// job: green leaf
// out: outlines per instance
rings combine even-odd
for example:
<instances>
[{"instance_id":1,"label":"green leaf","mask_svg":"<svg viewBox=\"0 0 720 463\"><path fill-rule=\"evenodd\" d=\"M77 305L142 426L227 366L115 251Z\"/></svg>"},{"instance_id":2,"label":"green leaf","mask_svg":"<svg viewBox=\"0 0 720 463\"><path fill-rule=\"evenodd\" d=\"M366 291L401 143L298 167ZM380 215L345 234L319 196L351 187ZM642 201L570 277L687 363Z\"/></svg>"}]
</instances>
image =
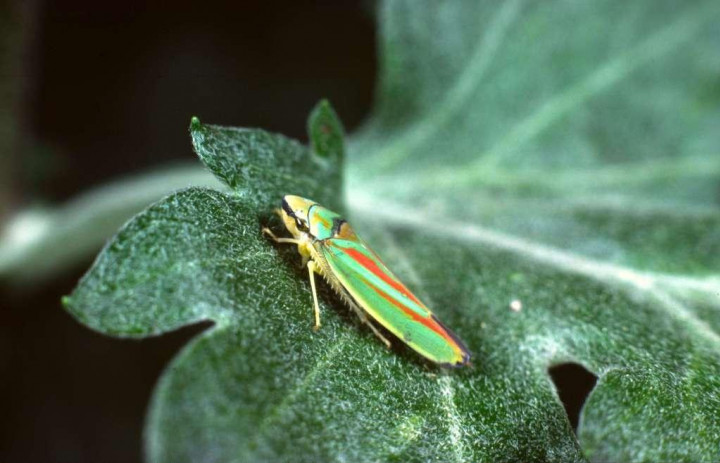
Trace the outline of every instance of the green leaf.
<instances>
[{"instance_id":1,"label":"green leaf","mask_svg":"<svg viewBox=\"0 0 720 463\"><path fill-rule=\"evenodd\" d=\"M308 131L313 151L320 156L328 158L328 162L337 162L344 157L344 130L338 117L331 105L326 101L321 101L311 113L308 120Z\"/></svg>"},{"instance_id":2,"label":"green leaf","mask_svg":"<svg viewBox=\"0 0 720 463\"><path fill-rule=\"evenodd\" d=\"M95 252L130 218L170 192L192 185L222 189L223 185L210 173L202 170L196 165L178 165L151 172L124 178L94 188L53 209L33 209L21 212L8 223L0 240L0 278L17 281L36 280L50 276L68 268Z\"/></svg>"},{"instance_id":3,"label":"green leaf","mask_svg":"<svg viewBox=\"0 0 720 463\"><path fill-rule=\"evenodd\" d=\"M155 392L146 429L148 460L155 462L208 461L619 461L716 461L720 436L720 162L719 34L720 7L715 1L681 2L429 2L387 1L381 10L382 73L374 115L350 143L347 194L351 223L381 256L473 351L474 367L446 371L433 367L396 341L389 351L325 288L321 291L323 328L312 332L312 293L294 247L275 246L259 232L265 224L281 231L271 212L283 194L300 194L341 210L342 128L328 104L319 104L308 122L312 151L277 134L191 123L195 150L209 169L232 189L230 194L196 187L167 197L133 219L111 241L65 304L76 317L98 331L123 336L148 336L206 319L214 325L190 342L166 370ZM584 407L576 438L548 374L549 367L565 362L579 363L599 377Z\"/></svg>"},{"instance_id":4,"label":"green leaf","mask_svg":"<svg viewBox=\"0 0 720 463\"><path fill-rule=\"evenodd\" d=\"M294 140L261 130L202 125L197 118L193 118L190 129L194 147L200 158L210 171L240 196L260 209L267 209L269 204L278 204L284 194L296 194L321 198L335 208L343 207L338 194L342 186L340 171L343 153L342 142L342 128L329 104L323 101L314 109L309 122L308 131L313 140L314 150L308 150Z\"/></svg>"}]
</instances>

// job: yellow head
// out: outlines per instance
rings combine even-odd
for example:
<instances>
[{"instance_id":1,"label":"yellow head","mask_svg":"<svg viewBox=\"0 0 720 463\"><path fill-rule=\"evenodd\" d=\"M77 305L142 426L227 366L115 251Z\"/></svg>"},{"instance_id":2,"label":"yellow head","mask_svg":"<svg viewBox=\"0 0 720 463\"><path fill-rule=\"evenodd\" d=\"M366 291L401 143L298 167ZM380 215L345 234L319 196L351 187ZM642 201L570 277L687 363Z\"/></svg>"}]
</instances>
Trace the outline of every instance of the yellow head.
<instances>
[{"instance_id":1,"label":"yellow head","mask_svg":"<svg viewBox=\"0 0 720 463\"><path fill-rule=\"evenodd\" d=\"M282 200L282 204L281 217L285 226L295 238L299 238L304 233L308 233L309 229L308 221L309 209L316 203L303 197L292 195L285 195Z\"/></svg>"}]
</instances>

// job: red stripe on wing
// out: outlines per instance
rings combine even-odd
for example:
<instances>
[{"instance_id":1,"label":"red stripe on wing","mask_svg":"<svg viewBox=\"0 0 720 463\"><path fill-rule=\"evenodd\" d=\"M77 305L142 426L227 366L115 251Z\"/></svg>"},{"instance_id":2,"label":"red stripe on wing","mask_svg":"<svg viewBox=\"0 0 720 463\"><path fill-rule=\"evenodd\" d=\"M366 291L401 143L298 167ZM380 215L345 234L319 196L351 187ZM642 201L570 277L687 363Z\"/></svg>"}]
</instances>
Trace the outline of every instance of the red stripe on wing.
<instances>
[{"instance_id":1,"label":"red stripe on wing","mask_svg":"<svg viewBox=\"0 0 720 463\"><path fill-rule=\"evenodd\" d=\"M343 250L366 269L402 294L407 297L420 306L427 309L425 305L421 302L401 283L396 279L378 267L378 265L370 258L358 250L351 248L343 248Z\"/></svg>"},{"instance_id":2,"label":"red stripe on wing","mask_svg":"<svg viewBox=\"0 0 720 463\"><path fill-rule=\"evenodd\" d=\"M394 298L381 289L364 279L362 279L363 283L370 287L381 297L402 311L414 321L420 323L446 340L451 345L461 352L460 357L464 363L465 357L469 355L465 346L458 342L458 338L433 317L424 317L405 305L400 301Z\"/></svg>"}]
</instances>

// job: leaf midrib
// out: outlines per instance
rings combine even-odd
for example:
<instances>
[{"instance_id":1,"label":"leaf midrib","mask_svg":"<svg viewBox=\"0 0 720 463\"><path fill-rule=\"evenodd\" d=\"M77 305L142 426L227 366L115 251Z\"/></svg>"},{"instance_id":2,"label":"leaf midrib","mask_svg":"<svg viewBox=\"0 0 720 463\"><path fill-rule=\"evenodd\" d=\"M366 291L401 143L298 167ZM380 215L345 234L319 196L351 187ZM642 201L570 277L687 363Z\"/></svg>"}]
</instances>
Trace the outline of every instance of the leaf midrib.
<instances>
[{"instance_id":1,"label":"leaf midrib","mask_svg":"<svg viewBox=\"0 0 720 463\"><path fill-rule=\"evenodd\" d=\"M350 205L352 210L370 221L421 229L430 235L439 235L465 242L478 243L514 253L543 264L568 272L584 276L606 284L611 284L623 290L643 294L650 297L663 305L676 319L687 324L713 344L720 345L720 334L663 287L674 284L712 294L720 294L720 281L713 278L702 279L687 277L676 279L672 276L638 271L632 268L591 259L580 255L473 224L458 222L449 217L444 217L434 213L392 203L386 199L374 198L369 195L353 195L350 199ZM422 219L431 215L435 218L431 223Z\"/></svg>"}]
</instances>

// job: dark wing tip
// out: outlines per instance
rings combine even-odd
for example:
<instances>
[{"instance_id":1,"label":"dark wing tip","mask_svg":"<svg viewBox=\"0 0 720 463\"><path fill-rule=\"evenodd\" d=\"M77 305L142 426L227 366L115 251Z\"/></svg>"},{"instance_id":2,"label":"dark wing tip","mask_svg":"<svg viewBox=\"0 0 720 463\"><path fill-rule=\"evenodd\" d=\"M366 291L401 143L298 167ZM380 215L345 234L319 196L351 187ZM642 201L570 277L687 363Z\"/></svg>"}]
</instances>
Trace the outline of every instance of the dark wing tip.
<instances>
[{"instance_id":1,"label":"dark wing tip","mask_svg":"<svg viewBox=\"0 0 720 463\"><path fill-rule=\"evenodd\" d=\"M444 329L447 334L456 344L461 351L461 360L455 363L447 364L442 364L453 367L467 366L471 366L470 360L472 355L467 347L461 339L441 322L435 315L436 314L431 314L432 319L439 325Z\"/></svg>"}]
</instances>

